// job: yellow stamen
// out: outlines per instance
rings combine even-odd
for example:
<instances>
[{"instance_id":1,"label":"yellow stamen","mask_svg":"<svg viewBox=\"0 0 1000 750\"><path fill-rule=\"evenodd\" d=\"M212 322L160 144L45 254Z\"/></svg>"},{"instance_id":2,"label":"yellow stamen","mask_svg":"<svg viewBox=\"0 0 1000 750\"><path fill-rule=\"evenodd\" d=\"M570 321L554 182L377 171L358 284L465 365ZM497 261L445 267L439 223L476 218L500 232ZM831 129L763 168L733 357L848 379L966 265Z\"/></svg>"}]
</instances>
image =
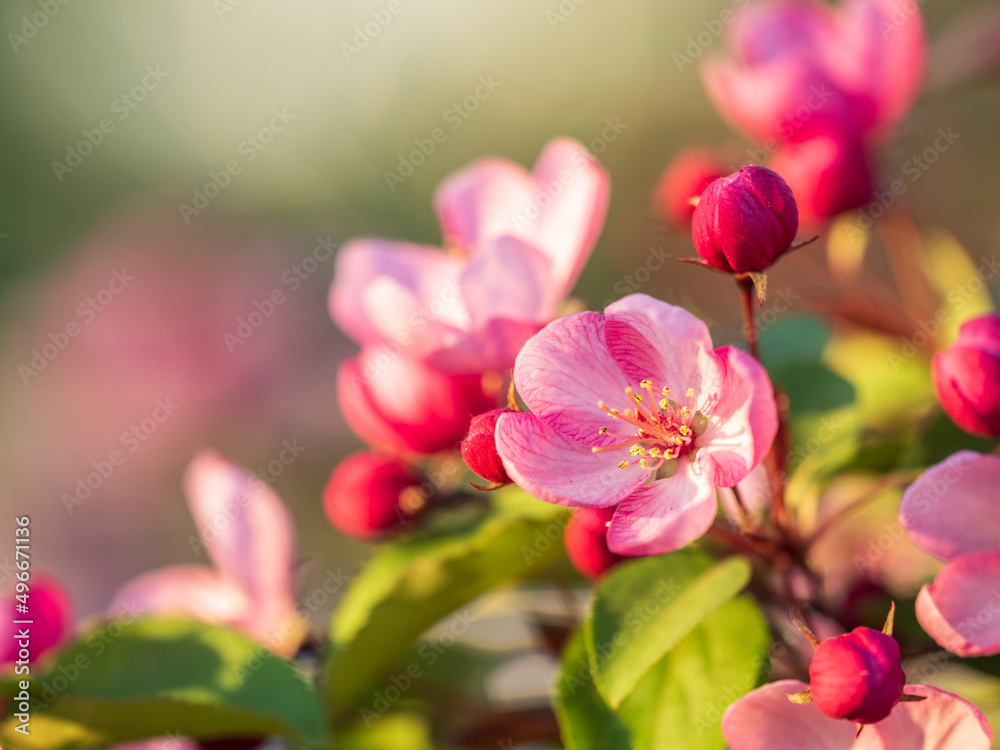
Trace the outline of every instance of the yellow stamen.
<instances>
[{"instance_id":1,"label":"yellow stamen","mask_svg":"<svg viewBox=\"0 0 1000 750\"><path fill-rule=\"evenodd\" d=\"M667 409L669 404L668 399L664 398L659 401L659 406L661 410L665 410Z\"/></svg>"},{"instance_id":2,"label":"yellow stamen","mask_svg":"<svg viewBox=\"0 0 1000 750\"><path fill-rule=\"evenodd\" d=\"M685 418L689 417L691 414L690 408L686 407L682 407L680 411L681 415Z\"/></svg>"},{"instance_id":3,"label":"yellow stamen","mask_svg":"<svg viewBox=\"0 0 1000 750\"><path fill-rule=\"evenodd\" d=\"M693 388L688 388L686 392L686 396L689 398L694 398L695 396L695 392Z\"/></svg>"},{"instance_id":4,"label":"yellow stamen","mask_svg":"<svg viewBox=\"0 0 1000 750\"><path fill-rule=\"evenodd\" d=\"M633 393L632 396L637 402L642 402L643 400L642 396L639 394Z\"/></svg>"},{"instance_id":5,"label":"yellow stamen","mask_svg":"<svg viewBox=\"0 0 1000 750\"><path fill-rule=\"evenodd\" d=\"M648 463L646 458L641 458L639 461L640 467L643 469L648 469Z\"/></svg>"},{"instance_id":6,"label":"yellow stamen","mask_svg":"<svg viewBox=\"0 0 1000 750\"><path fill-rule=\"evenodd\" d=\"M670 393L669 389L670 388L664 387L661 392L662 396L669 397Z\"/></svg>"},{"instance_id":7,"label":"yellow stamen","mask_svg":"<svg viewBox=\"0 0 1000 750\"><path fill-rule=\"evenodd\" d=\"M652 381L648 379L643 379L645 380L640 381L640 385L643 389L647 389L652 387Z\"/></svg>"},{"instance_id":8,"label":"yellow stamen","mask_svg":"<svg viewBox=\"0 0 1000 750\"><path fill-rule=\"evenodd\" d=\"M649 455L654 458L659 458L663 455L661 450L657 447L649 448Z\"/></svg>"},{"instance_id":9,"label":"yellow stamen","mask_svg":"<svg viewBox=\"0 0 1000 750\"><path fill-rule=\"evenodd\" d=\"M641 456L645 454L645 449L640 445L637 444L630 447L629 451L630 455L635 456Z\"/></svg>"},{"instance_id":10,"label":"yellow stamen","mask_svg":"<svg viewBox=\"0 0 1000 750\"><path fill-rule=\"evenodd\" d=\"M619 467L617 468L623 469L628 468L629 464L629 461L623 460L618 462L617 466Z\"/></svg>"},{"instance_id":11,"label":"yellow stamen","mask_svg":"<svg viewBox=\"0 0 1000 750\"><path fill-rule=\"evenodd\" d=\"M599 430L599 434L603 435L608 433L608 428L606 427L601 427Z\"/></svg>"}]
</instances>

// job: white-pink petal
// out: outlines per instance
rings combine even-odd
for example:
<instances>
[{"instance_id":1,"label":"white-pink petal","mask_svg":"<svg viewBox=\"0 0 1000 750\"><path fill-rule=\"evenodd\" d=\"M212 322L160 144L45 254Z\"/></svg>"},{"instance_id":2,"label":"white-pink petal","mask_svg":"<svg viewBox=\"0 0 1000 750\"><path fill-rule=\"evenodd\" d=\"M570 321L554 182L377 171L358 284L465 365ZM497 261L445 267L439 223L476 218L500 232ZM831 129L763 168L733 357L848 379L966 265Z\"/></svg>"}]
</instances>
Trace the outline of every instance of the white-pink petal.
<instances>
[{"instance_id":1,"label":"white-pink petal","mask_svg":"<svg viewBox=\"0 0 1000 750\"><path fill-rule=\"evenodd\" d=\"M254 605L253 622L247 623L247 628L263 635L260 630L279 625L294 608L294 590L293 571L296 553L295 532L292 517L283 502L264 481L213 452L207 450L195 458L185 472L184 483L191 512L209 555L220 572L241 584Z\"/></svg>"},{"instance_id":2,"label":"white-pink petal","mask_svg":"<svg viewBox=\"0 0 1000 750\"><path fill-rule=\"evenodd\" d=\"M765 685L740 698L728 707L722 718L722 730L731 750L850 750L854 743L857 725L847 721L832 719L822 714L814 704L792 704L786 696L807 690L809 685L796 680L782 680Z\"/></svg>"},{"instance_id":3,"label":"white-pink petal","mask_svg":"<svg viewBox=\"0 0 1000 750\"><path fill-rule=\"evenodd\" d=\"M605 317L597 313L585 312L553 321L526 343L517 358L514 370L514 382L521 397L533 413L547 425L567 437L589 446L609 445L618 441L610 435L601 436L598 431L605 426L610 433L633 434L628 424L607 415L597 405L602 401L609 407L623 411L632 406L624 390L630 384L612 357L605 342Z\"/></svg>"},{"instance_id":4,"label":"white-pink petal","mask_svg":"<svg viewBox=\"0 0 1000 750\"><path fill-rule=\"evenodd\" d=\"M852 750L988 750L992 745L992 731L987 720L973 704L957 696L929 686L921 685L906 685L904 694L922 696L925 700L898 703L887 718L873 725L865 727Z\"/></svg>"},{"instance_id":5,"label":"white-pink petal","mask_svg":"<svg viewBox=\"0 0 1000 750\"><path fill-rule=\"evenodd\" d=\"M625 450L594 453L590 447L570 439L548 426L533 413L505 413L498 420L495 433L497 449L508 475L516 484L536 498L559 505L598 508L613 506L638 488L649 475L649 471L640 468L637 464L624 469L617 468L616 461L629 456Z\"/></svg>"},{"instance_id":6,"label":"white-pink petal","mask_svg":"<svg viewBox=\"0 0 1000 750\"><path fill-rule=\"evenodd\" d=\"M125 614L132 617L159 615L187 616L207 623L231 625L242 621L252 615L253 605L243 587L235 580L223 576L209 567L193 565L179 565L157 569L138 576L125 583L112 598L112 602L107 611L112 615Z\"/></svg>"},{"instance_id":7,"label":"white-pink petal","mask_svg":"<svg viewBox=\"0 0 1000 750\"><path fill-rule=\"evenodd\" d=\"M946 560L968 553L1000 549L1000 505L997 501L997 492L1000 485L1000 456L983 455L970 451L960 451L930 468L905 491L899 510L899 519L916 545L925 551Z\"/></svg>"},{"instance_id":8,"label":"white-pink petal","mask_svg":"<svg viewBox=\"0 0 1000 750\"><path fill-rule=\"evenodd\" d=\"M611 522L607 537L609 549L617 554L635 556L663 554L679 549L704 535L714 520L717 510L715 487L698 467L685 458L681 458L677 474L670 478L655 480L640 487L620 503Z\"/></svg>"},{"instance_id":9,"label":"white-pink petal","mask_svg":"<svg viewBox=\"0 0 1000 750\"><path fill-rule=\"evenodd\" d=\"M703 410L708 417L708 426L697 442L699 448L697 462L708 474L717 487L732 487L746 477L762 460L769 450L777 433L778 423L777 409L772 385L765 369L752 356L735 347L722 347L715 352L723 377L716 402Z\"/></svg>"},{"instance_id":10,"label":"white-pink petal","mask_svg":"<svg viewBox=\"0 0 1000 750\"><path fill-rule=\"evenodd\" d=\"M959 556L947 564L932 584L923 587L916 600L916 613L921 626L940 646L962 657L993 655L1000 652L1000 550Z\"/></svg>"}]
</instances>

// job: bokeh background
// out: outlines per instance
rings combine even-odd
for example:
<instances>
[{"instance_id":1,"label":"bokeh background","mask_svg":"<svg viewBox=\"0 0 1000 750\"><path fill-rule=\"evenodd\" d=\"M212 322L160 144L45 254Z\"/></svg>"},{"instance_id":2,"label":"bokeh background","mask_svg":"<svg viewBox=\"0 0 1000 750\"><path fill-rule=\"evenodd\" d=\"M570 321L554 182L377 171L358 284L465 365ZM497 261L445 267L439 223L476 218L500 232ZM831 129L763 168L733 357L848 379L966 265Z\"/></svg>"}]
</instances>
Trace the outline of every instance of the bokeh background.
<instances>
[{"instance_id":1,"label":"bokeh background","mask_svg":"<svg viewBox=\"0 0 1000 750\"><path fill-rule=\"evenodd\" d=\"M480 155L497 154L530 165L548 138L563 133L593 144L614 182L608 224L576 293L593 308L640 287L627 281L656 248L677 258L693 254L689 239L666 230L650 207L654 186L667 161L685 145L727 148L734 166L749 161L748 148L714 113L701 86L697 59L718 50L721 12L745 2L461 0L176 0L140 3L117 0L9 0L0 7L0 481L2 587L8 586L14 515L32 515L34 565L67 581L80 616L98 614L119 584L148 568L197 559L190 541L195 532L180 491L180 472L197 450L210 444L269 479L292 507L300 528L303 579L320 579L329 568L355 569L366 548L331 529L320 508L322 486L335 463L359 445L337 413L333 384L337 363L354 348L330 323L325 303L334 263L315 256L316 247L363 234L438 242L431 192L442 178ZM938 128L952 128L960 139L908 190L907 201L950 228L973 257L989 257L1000 245L999 90L994 79L980 77L959 87L930 87L884 156L883 172L891 178L934 140ZM641 284L641 290L689 307L710 320L718 343L739 339L739 309L728 279L672 262ZM996 4L932 0L921 5L936 50L970 22L968 14L995 11ZM771 288L796 290L809 283L823 251L819 243L776 269ZM403 182L388 185L386 175L438 126L448 137ZM278 288L287 299L245 340L233 344L238 322ZM197 214L181 210L233 159L241 168ZM117 448L127 456L85 499L76 485ZM114 126L78 161L68 153L106 118ZM177 405L170 416L145 432L159 399ZM290 465L275 464L286 440L303 447ZM357 35L374 14L391 19L371 37ZM39 369L31 361L50 343L60 350ZM494 82L493 91L469 107L482 78ZM930 80L947 75L948 56L932 62ZM283 130L267 135L275 110L286 112ZM80 326L78 336L60 337L72 321ZM112 282L115 272L132 277L124 287ZM136 425L142 438L122 439Z\"/></svg>"}]
</instances>

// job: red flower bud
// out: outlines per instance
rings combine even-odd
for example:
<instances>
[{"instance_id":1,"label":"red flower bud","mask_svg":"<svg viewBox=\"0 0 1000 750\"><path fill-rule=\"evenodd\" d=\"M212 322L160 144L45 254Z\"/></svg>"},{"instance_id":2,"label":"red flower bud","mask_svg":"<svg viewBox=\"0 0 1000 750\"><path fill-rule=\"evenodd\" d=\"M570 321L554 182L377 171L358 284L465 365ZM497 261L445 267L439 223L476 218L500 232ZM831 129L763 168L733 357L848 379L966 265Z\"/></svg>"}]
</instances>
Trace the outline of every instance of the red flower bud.
<instances>
[{"instance_id":1,"label":"red flower bud","mask_svg":"<svg viewBox=\"0 0 1000 750\"><path fill-rule=\"evenodd\" d=\"M338 371L337 389L340 408L349 426L367 443L393 451L422 453L426 454L455 448L467 432L471 417L495 406L497 401L483 392L482 375L447 375L420 363L399 357L393 358L379 350L362 352L359 356L345 361Z\"/></svg>"},{"instance_id":2,"label":"red flower bud","mask_svg":"<svg viewBox=\"0 0 1000 750\"><path fill-rule=\"evenodd\" d=\"M905 683L905 675L900 665L900 650L896 641L890 636L866 627L859 627L849 633L822 641L814 653L809 669L811 697L818 709L827 716L867 724L875 723L887 717L892 709L900 701Z\"/></svg>"},{"instance_id":3,"label":"red flower bud","mask_svg":"<svg viewBox=\"0 0 1000 750\"><path fill-rule=\"evenodd\" d=\"M615 507L600 509L579 508L573 514L564 531L564 543L568 557L576 569L583 575L591 579L598 579L609 569L626 558L609 551L607 540L607 526L614 514Z\"/></svg>"},{"instance_id":4,"label":"red flower bud","mask_svg":"<svg viewBox=\"0 0 1000 750\"><path fill-rule=\"evenodd\" d=\"M705 262L722 271L733 273L758 272L766 270L777 258L791 247L798 229L798 211L790 188L778 174L764 167L749 166L713 182L704 191L693 215L692 234L697 251Z\"/></svg>"},{"instance_id":5,"label":"red flower bud","mask_svg":"<svg viewBox=\"0 0 1000 750\"><path fill-rule=\"evenodd\" d=\"M707 150L688 150L680 153L670 164L658 184L654 197L654 210L666 217L678 231L689 231L696 205L695 201L712 182L724 176L728 170L713 153Z\"/></svg>"},{"instance_id":6,"label":"red flower bud","mask_svg":"<svg viewBox=\"0 0 1000 750\"><path fill-rule=\"evenodd\" d=\"M365 539L377 537L402 525L410 514L420 509L423 500L416 488L422 484L422 479L401 462L393 458L364 452L355 454L345 460L334 470L324 491L323 504L328 518L334 526L349 535Z\"/></svg>"},{"instance_id":7,"label":"red flower bud","mask_svg":"<svg viewBox=\"0 0 1000 750\"><path fill-rule=\"evenodd\" d=\"M784 144L768 165L786 181L795 196L800 218L803 224L815 225L842 212L863 206L872 200L875 188L865 146L857 136L821 135L802 142Z\"/></svg>"},{"instance_id":8,"label":"red flower bud","mask_svg":"<svg viewBox=\"0 0 1000 750\"><path fill-rule=\"evenodd\" d=\"M935 355L933 362L933 379L941 405L955 423L968 432L1000 438L1000 315L990 314L970 320L961 326L958 338L950 348Z\"/></svg>"},{"instance_id":9,"label":"red flower bud","mask_svg":"<svg viewBox=\"0 0 1000 750\"><path fill-rule=\"evenodd\" d=\"M478 475L495 484L508 484L512 481L507 474L496 448L495 429L497 421L501 414L513 410L504 408L489 411L474 417L471 422L468 434L461 444L461 454L467 466Z\"/></svg>"}]
</instances>

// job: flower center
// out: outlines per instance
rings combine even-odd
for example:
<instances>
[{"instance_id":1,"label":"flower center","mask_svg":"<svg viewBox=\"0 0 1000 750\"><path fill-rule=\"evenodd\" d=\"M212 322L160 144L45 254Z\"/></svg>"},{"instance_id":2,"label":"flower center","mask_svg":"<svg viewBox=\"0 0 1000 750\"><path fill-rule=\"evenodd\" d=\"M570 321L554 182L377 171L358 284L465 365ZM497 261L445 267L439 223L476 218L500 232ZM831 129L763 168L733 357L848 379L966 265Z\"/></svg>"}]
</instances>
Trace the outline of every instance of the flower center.
<instances>
[{"instance_id":1,"label":"flower center","mask_svg":"<svg viewBox=\"0 0 1000 750\"><path fill-rule=\"evenodd\" d=\"M681 395L665 387L656 389L650 379L644 379L639 384L644 393L637 393L630 386L624 390L635 408L622 411L607 407L602 400L597 405L612 418L626 424L621 432L612 432L606 427L600 427L599 434L620 438L620 442L611 445L591 448L594 453L627 447L631 459L618 460L617 467L624 469L637 463L643 468L656 472L662 468L662 476L669 477L677 471L679 458L688 455L692 461L697 450L696 440L708 426L708 417L698 409L698 398L693 388L689 388Z\"/></svg>"}]
</instances>

